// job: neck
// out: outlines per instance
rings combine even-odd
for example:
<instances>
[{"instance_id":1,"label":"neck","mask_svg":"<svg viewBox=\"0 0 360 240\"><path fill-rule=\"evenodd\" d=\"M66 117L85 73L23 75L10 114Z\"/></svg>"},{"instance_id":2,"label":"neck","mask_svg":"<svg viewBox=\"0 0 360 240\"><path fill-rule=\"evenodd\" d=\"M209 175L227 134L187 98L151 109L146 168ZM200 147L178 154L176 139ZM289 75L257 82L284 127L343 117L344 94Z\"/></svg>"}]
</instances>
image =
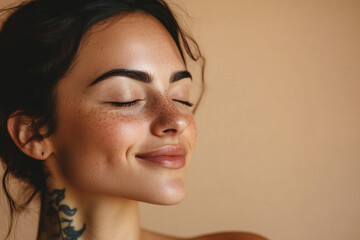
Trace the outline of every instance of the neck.
<instances>
[{"instance_id":1,"label":"neck","mask_svg":"<svg viewBox=\"0 0 360 240\"><path fill-rule=\"evenodd\" d=\"M137 202L126 199L111 197L97 196L85 193L79 193L70 188L56 186L58 187L51 187L47 193L43 195L41 209L39 228L37 240L96 240L94 239L109 240L123 239L132 240L140 240L141 230L139 221L138 206Z\"/></svg>"}]
</instances>

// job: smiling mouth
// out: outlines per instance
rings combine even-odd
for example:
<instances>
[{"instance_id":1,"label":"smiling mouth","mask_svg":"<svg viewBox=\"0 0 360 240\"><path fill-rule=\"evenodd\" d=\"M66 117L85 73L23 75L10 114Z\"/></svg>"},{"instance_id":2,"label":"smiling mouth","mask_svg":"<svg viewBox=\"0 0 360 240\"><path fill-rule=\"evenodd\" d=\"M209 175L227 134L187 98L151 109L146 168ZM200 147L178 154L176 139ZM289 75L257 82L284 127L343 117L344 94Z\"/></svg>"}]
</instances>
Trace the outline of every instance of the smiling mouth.
<instances>
[{"instance_id":1,"label":"smiling mouth","mask_svg":"<svg viewBox=\"0 0 360 240\"><path fill-rule=\"evenodd\" d=\"M186 163L186 150L183 146L179 145L166 145L148 152L142 153L137 154L135 157L152 164L165 168L174 169L178 169L184 167Z\"/></svg>"},{"instance_id":2,"label":"smiling mouth","mask_svg":"<svg viewBox=\"0 0 360 240\"><path fill-rule=\"evenodd\" d=\"M178 169L184 167L186 162L185 157L184 155L172 155L174 156L168 155L160 155L162 156L157 156L145 157L135 156L138 158L145 161L159 166L165 168L174 169Z\"/></svg>"}]
</instances>

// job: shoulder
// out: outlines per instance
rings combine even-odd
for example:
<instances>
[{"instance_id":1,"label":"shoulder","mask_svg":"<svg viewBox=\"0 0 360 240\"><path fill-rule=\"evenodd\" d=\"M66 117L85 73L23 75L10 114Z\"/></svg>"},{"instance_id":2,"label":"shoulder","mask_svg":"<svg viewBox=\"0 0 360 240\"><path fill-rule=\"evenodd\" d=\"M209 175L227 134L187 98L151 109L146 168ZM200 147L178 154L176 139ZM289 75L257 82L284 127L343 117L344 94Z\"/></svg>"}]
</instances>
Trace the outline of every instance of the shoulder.
<instances>
[{"instance_id":1,"label":"shoulder","mask_svg":"<svg viewBox=\"0 0 360 240\"><path fill-rule=\"evenodd\" d=\"M198 236L198 237L187 239L188 240L270 240L266 238L257 234L245 232L219 232L221 233L216 233Z\"/></svg>"},{"instance_id":2,"label":"shoulder","mask_svg":"<svg viewBox=\"0 0 360 240\"><path fill-rule=\"evenodd\" d=\"M145 240L270 240L264 237L253 233L243 232L222 232L203 235L198 236L193 238L179 238L162 234L147 230L143 229L142 232L142 239Z\"/></svg>"}]
</instances>

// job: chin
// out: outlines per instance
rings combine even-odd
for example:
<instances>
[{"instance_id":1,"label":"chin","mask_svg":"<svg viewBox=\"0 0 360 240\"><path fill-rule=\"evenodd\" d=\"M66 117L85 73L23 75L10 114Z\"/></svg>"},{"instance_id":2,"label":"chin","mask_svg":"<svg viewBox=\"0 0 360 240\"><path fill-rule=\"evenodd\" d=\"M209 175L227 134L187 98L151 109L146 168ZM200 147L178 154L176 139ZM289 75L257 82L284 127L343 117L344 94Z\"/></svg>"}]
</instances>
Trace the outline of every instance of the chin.
<instances>
[{"instance_id":1,"label":"chin","mask_svg":"<svg viewBox=\"0 0 360 240\"><path fill-rule=\"evenodd\" d=\"M185 198L186 192L184 184L182 184L175 187L174 186L170 187L166 187L162 189L157 191L153 195L151 200L146 202L159 205L175 205L181 202Z\"/></svg>"},{"instance_id":2,"label":"chin","mask_svg":"<svg viewBox=\"0 0 360 240\"><path fill-rule=\"evenodd\" d=\"M168 196L164 197L163 201L162 201L157 204L162 205L174 205L178 204L184 200L185 196L185 192L181 193L172 194L171 196Z\"/></svg>"}]
</instances>

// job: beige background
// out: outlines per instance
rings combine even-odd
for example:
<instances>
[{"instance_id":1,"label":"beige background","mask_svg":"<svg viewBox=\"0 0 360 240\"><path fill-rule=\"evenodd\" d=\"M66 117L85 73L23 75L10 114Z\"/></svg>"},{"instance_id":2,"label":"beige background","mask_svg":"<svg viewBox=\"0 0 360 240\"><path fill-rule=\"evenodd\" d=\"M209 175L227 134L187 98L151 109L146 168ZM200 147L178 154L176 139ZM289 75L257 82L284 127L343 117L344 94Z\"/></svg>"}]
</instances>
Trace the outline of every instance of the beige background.
<instances>
[{"instance_id":1,"label":"beige background","mask_svg":"<svg viewBox=\"0 0 360 240\"><path fill-rule=\"evenodd\" d=\"M141 204L143 226L154 230L185 237L215 231L236 230L256 232L275 240L360 240L360 0L294 0L290 1L272 0L178 0L178 4L188 11L192 17L188 23L205 54L208 62L206 73L207 92L196 116L199 132L199 136L188 180L188 196L180 205L169 207ZM35 234L36 218L32 212L19 228L19 238L30 239L30 234Z\"/></svg>"}]
</instances>

